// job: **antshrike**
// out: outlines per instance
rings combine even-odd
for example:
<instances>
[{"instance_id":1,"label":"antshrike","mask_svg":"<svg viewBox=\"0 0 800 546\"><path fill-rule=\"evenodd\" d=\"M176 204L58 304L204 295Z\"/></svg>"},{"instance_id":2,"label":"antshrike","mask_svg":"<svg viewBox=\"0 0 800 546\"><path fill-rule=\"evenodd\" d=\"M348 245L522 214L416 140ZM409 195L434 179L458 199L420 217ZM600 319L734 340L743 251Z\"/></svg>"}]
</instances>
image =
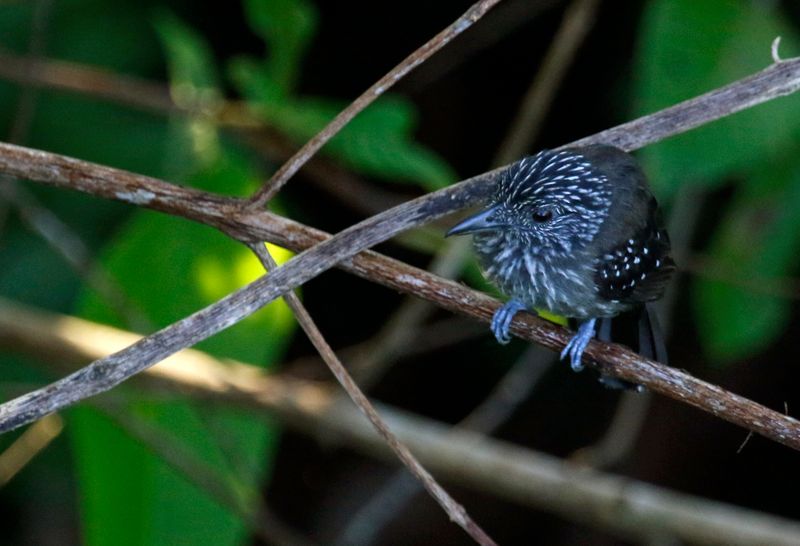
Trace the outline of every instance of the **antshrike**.
<instances>
[{"instance_id":1,"label":"antshrike","mask_svg":"<svg viewBox=\"0 0 800 546\"><path fill-rule=\"evenodd\" d=\"M580 372L582 353L593 337L599 320L602 339L609 339L610 318L631 310L640 309L639 349L642 354L665 362L666 357L655 320L646 304L660 298L675 267L670 254L670 239L659 221L656 201L648 186L645 175L632 156L613 146L596 145L557 151L544 151L516 162L502 174L488 208L453 227L447 235L474 233L474 247L485 275L511 298L493 317L491 328L499 343L508 344L510 324L517 311L543 309L579 321L578 330L560 355L562 359L569 356L573 370ZM612 378L601 378L607 385L619 387L628 385Z\"/></svg>"}]
</instances>

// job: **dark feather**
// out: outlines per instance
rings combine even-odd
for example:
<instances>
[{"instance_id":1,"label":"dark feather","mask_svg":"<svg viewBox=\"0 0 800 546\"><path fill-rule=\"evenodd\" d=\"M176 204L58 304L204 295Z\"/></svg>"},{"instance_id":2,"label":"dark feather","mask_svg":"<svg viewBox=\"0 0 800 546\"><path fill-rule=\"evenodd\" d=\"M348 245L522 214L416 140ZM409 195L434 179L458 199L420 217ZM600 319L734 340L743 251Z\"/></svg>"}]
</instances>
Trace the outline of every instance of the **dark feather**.
<instances>
[{"instance_id":1,"label":"dark feather","mask_svg":"<svg viewBox=\"0 0 800 546\"><path fill-rule=\"evenodd\" d=\"M675 264L670 255L670 242L666 231L658 225L656 214L652 213L648 215L646 225L628 239L622 241L598 257L595 278L600 296L612 300L633 304L643 303L656 300L661 297L670 278L675 269ZM651 206L655 208L655 200Z\"/></svg>"}]
</instances>

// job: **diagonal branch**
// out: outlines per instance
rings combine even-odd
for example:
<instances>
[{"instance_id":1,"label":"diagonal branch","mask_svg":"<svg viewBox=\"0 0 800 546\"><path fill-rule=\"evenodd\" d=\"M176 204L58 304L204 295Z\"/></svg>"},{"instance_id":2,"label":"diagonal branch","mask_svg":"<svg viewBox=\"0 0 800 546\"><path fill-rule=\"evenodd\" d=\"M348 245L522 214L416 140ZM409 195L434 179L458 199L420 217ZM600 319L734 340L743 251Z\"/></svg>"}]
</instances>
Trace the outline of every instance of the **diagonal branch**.
<instances>
[{"instance_id":1,"label":"diagonal branch","mask_svg":"<svg viewBox=\"0 0 800 546\"><path fill-rule=\"evenodd\" d=\"M276 298L341 262L356 264L350 257L399 233L469 205L485 197L498 169L398 206L370 218L309 249L271 273L210 306L114 354L100 360L48 386L0 405L0 432L10 430L114 386L182 348L187 347L231 325ZM269 215L244 209L241 201L174 186L161 181L52 154L0 144L0 171L57 186L70 188L168 212L211 224L244 241L265 227L257 222ZM796 449L800 449L800 422L678 371L646 360L619 346L592 342L586 350L590 360L601 363L604 371L685 402ZM779 96L788 94L800 88L800 58L784 61L720 89L586 139L579 143L612 142L629 150ZM443 296L436 291L450 287L448 308L457 308L487 322L498 305L496 300L446 281L432 284L423 281L424 273L404 277L393 270L383 272L392 282L406 285L409 291L436 301ZM568 339L568 331L534 317L522 316L514 322L513 333L553 349L561 349Z\"/></svg>"},{"instance_id":2,"label":"diagonal branch","mask_svg":"<svg viewBox=\"0 0 800 546\"><path fill-rule=\"evenodd\" d=\"M410 55L370 87L343 110L277 170L270 179L252 196L250 206L257 208L263 207L302 166L350 121L393 85L481 18L488 11L501 0L480 0L471 6L464 14Z\"/></svg>"},{"instance_id":3,"label":"diagonal branch","mask_svg":"<svg viewBox=\"0 0 800 546\"><path fill-rule=\"evenodd\" d=\"M305 307L295 293L291 290L282 296L291 309L297 320L323 360L354 403L366 417L399 459L419 481L449 516L451 520L455 522L481 546L496 546L495 542L485 532L468 514L464 508L450 496L390 429L378 413L373 405L359 388L315 324ZM278 267L272 256L263 244L258 243L249 245L267 271L271 271Z\"/></svg>"},{"instance_id":4,"label":"diagonal branch","mask_svg":"<svg viewBox=\"0 0 800 546\"><path fill-rule=\"evenodd\" d=\"M566 520L602 529L634 542L651 543L653 536L669 536L688 544L702 544L794 546L800 543L800 522L786 518L691 495L579 465L534 450L456 428L379 403L378 410L427 466L456 485L468 487L510 502L559 515ZM351 404L342 404L337 393L321 384L279 374L265 374L263 369L236 362L222 362L196 350L187 349L143 373L137 385L161 394L179 393L204 402L245 408L268 419L278 417L289 427L329 445L332 440L369 455L389 460L392 456L388 447ZM132 343L139 336L104 325L20 305L0 299L0 345L47 362L60 370L67 366L77 366Z\"/></svg>"}]
</instances>

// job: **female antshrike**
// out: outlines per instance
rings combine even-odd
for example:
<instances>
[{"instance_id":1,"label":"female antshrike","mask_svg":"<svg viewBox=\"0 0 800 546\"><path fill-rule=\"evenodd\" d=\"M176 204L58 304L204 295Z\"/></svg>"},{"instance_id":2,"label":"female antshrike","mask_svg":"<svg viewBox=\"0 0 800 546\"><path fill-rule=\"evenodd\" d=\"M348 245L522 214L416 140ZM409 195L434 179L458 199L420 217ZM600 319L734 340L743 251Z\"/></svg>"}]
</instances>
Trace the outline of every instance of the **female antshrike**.
<instances>
[{"instance_id":1,"label":"female antshrike","mask_svg":"<svg viewBox=\"0 0 800 546\"><path fill-rule=\"evenodd\" d=\"M557 151L544 151L516 162L502 174L488 208L453 227L447 235L474 233L474 247L485 275L511 298L493 317L491 328L499 343L508 343L511 320L518 311L540 309L578 320L581 326L561 353L561 359L569 356L573 370L580 371L582 353L595 334L596 323L601 320L601 336L607 340L611 317L633 309L640 308L640 353L666 361L655 320L646 307L647 303L660 298L675 267L671 256L668 236L658 219L656 201L649 188L644 174L632 156L613 146L596 145ZM625 382L604 378L609 386L625 386Z\"/></svg>"}]
</instances>

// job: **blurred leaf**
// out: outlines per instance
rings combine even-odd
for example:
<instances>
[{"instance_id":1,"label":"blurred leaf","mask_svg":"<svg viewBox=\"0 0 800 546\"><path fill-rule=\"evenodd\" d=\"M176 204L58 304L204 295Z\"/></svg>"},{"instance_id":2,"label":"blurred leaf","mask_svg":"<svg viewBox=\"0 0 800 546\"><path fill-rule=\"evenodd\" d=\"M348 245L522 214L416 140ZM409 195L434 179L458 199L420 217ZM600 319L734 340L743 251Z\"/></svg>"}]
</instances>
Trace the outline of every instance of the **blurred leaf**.
<instances>
[{"instance_id":1,"label":"blurred leaf","mask_svg":"<svg viewBox=\"0 0 800 546\"><path fill-rule=\"evenodd\" d=\"M263 64L263 69L269 80L282 91L283 96L287 96L293 91L305 52L315 32L317 24L317 13L313 6L304 0L245 0L244 5L247 20L254 32L263 39L268 48L268 53Z\"/></svg>"},{"instance_id":2,"label":"blurred leaf","mask_svg":"<svg viewBox=\"0 0 800 546\"><path fill-rule=\"evenodd\" d=\"M73 417L70 428L75 438L76 462L81 472L87 542L94 545L119 543L119 536L146 537L146 544L199 543L240 544L246 537L244 524L155 456L137 446L136 442L115 431L105 435L99 432L113 427L99 425L106 418L86 409ZM129 298L155 324L161 327L187 315L262 274L260 265L247 249L210 228L147 211L138 211L112 243L100 261L125 289ZM184 401L149 407L148 416L191 448L199 458L217 468L235 472L208 427L224 430L235 458L249 461L247 475L236 474L241 481L258 486L267 471L276 434L253 417L234 417L217 412L208 414ZM274 362L285 349L294 320L281 299L237 325L199 344L198 348L215 355L256 363ZM197 174L193 179L203 178L197 185L216 185L218 191L231 189L231 183L252 186L253 175L229 158ZM82 315L98 321L113 322L113 315L94 294L86 294L80 307ZM119 520L113 537L104 532L102 521ZM116 446L114 459L102 455L110 442ZM124 496L124 518L120 513L122 506L114 500ZM285 259L288 254L273 248L278 259ZM115 480L104 479L106 475L117 475Z\"/></svg>"},{"instance_id":3,"label":"blurred leaf","mask_svg":"<svg viewBox=\"0 0 800 546\"><path fill-rule=\"evenodd\" d=\"M73 437L82 494L84 530L87 544L198 544L237 545L249 540L246 525L208 491L204 491L122 431L104 415L86 408L71 413L70 429ZM110 242L101 257L101 264L124 289L128 298L156 327L163 327L207 305L263 274L263 268L249 250L216 231L198 224L140 209ZM268 474L277 432L252 416L196 406L189 401L178 400L164 404L137 402L135 416L145 420L173 442L177 441L229 481L229 486L252 505L258 498L258 488ZM164 167L173 177L197 187L228 194L246 194L256 187L258 174L243 155L223 144L212 125L202 119L174 119ZM280 299L240 323L199 344L198 348L222 358L232 358L252 363L268 364L277 361L289 341L294 318ZM204 42L175 18L162 12L157 22L169 58L173 84L191 92L214 89L217 80L209 65L211 56ZM79 306L82 315L100 322L116 323L114 314L96 294L86 291ZM288 258L288 252L273 247L273 253L280 262ZM115 446L109 459L107 445ZM241 484L248 484L248 490L242 491Z\"/></svg>"},{"instance_id":4,"label":"blurred leaf","mask_svg":"<svg viewBox=\"0 0 800 546\"><path fill-rule=\"evenodd\" d=\"M277 109L289 99L286 91L264 66L260 61L248 56L238 56L230 60L227 67L230 78L239 91L252 105L257 104L262 107L253 109L265 114L272 109Z\"/></svg>"},{"instance_id":5,"label":"blurred leaf","mask_svg":"<svg viewBox=\"0 0 800 546\"><path fill-rule=\"evenodd\" d=\"M776 279L787 276L800 262L800 169L793 155L789 161L784 161L777 170L774 165L762 164L763 170L750 185L741 188L735 200L729 207L708 251L716 263L736 277L756 282ZM711 358L722 362L745 358L767 347L785 330L793 302L785 298L769 295L729 283L701 279L696 282L695 294L699 331L705 348Z\"/></svg>"},{"instance_id":6,"label":"blurred leaf","mask_svg":"<svg viewBox=\"0 0 800 546\"><path fill-rule=\"evenodd\" d=\"M219 89L219 78L216 70L214 57L210 47L202 36L186 25L171 12L166 9L156 11L155 26L164 47L169 68L171 93L177 105L188 108L214 104L223 98Z\"/></svg>"},{"instance_id":7,"label":"blurred leaf","mask_svg":"<svg viewBox=\"0 0 800 546\"><path fill-rule=\"evenodd\" d=\"M782 18L777 4L744 0L649 0L642 18L639 48L634 68L634 115L643 115L711 90L762 69L771 63L770 46L775 36L782 36L781 54L788 56L799 51L797 34ZM661 195L670 195L683 183L720 184L726 174L747 169L754 163L760 164L764 157L778 157L796 141L800 126L800 101L796 96L771 102L648 147L642 151L642 158L656 188Z\"/></svg>"},{"instance_id":8,"label":"blurred leaf","mask_svg":"<svg viewBox=\"0 0 800 546\"><path fill-rule=\"evenodd\" d=\"M53 3L53 11L47 36L47 54L56 58L105 67L124 73L142 73L159 68L161 64L157 41L151 27L149 8L146 2L109 2L105 0L63 0Z\"/></svg>"},{"instance_id":9,"label":"blurred leaf","mask_svg":"<svg viewBox=\"0 0 800 546\"><path fill-rule=\"evenodd\" d=\"M21 52L26 50L29 43L29 38L35 5L33 2L9 2L1 5L2 9L2 17L0 17L0 42L4 48L15 51Z\"/></svg>"},{"instance_id":10,"label":"blurred leaf","mask_svg":"<svg viewBox=\"0 0 800 546\"><path fill-rule=\"evenodd\" d=\"M239 91L263 117L265 121L301 145L315 135L348 104L343 102L320 97L298 97L292 93L305 49L316 26L316 14L310 5L296 0L246 0L245 5L248 19L256 32L264 39L268 47L267 59L262 61L247 57L235 58L228 66L229 75ZM353 120L323 148L322 153L335 158L354 170L365 174L390 180L418 184L429 191L448 185L457 179L452 169L432 151L414 141L413 134L416 124L416 113L412 102L398 97L382 97Z\"/></svg>"},{"instance_id":11,"label":"blurred leaf","mask_svg":"<svg viewBox=\"0 0 800 546\"><path fill-rule=\"evenodd\" d=\"M412 102L397 96L384 96L371 105L350 122L323 148L322 153L335 158L357 172L389 180L417 184L430 191L446 186L457 179L453 170L433 152L414 141L413 134L416 124L416 113ZM306 97L295 99L276 100L271 90L269 78L253 60L239 59L231 68L231 75L242 94L255 104L267 122L297 142L302 143L313 137L347 105L343 102L317 97Z\"/></svg>"},{"instance_id":12,"label":"blurred leaf","mask_svg":"<svg viewBox=\"0 0 800 546\"><path fill-rule=\"evenodd\" d=\"M398 96L387 96L378 100L356 117L325 146L324 151L340 160L346 165L362 173L395 181L418 183L429 191L443 187L455 181L456 176L446 163L426 148L414 142L412 133L416 123L416 114L412 103ZM346 106L336 101L319 98L304 98L273 111L271 119L284 132L298 141L309 140Z\"/></svg>"}]
</instances>

